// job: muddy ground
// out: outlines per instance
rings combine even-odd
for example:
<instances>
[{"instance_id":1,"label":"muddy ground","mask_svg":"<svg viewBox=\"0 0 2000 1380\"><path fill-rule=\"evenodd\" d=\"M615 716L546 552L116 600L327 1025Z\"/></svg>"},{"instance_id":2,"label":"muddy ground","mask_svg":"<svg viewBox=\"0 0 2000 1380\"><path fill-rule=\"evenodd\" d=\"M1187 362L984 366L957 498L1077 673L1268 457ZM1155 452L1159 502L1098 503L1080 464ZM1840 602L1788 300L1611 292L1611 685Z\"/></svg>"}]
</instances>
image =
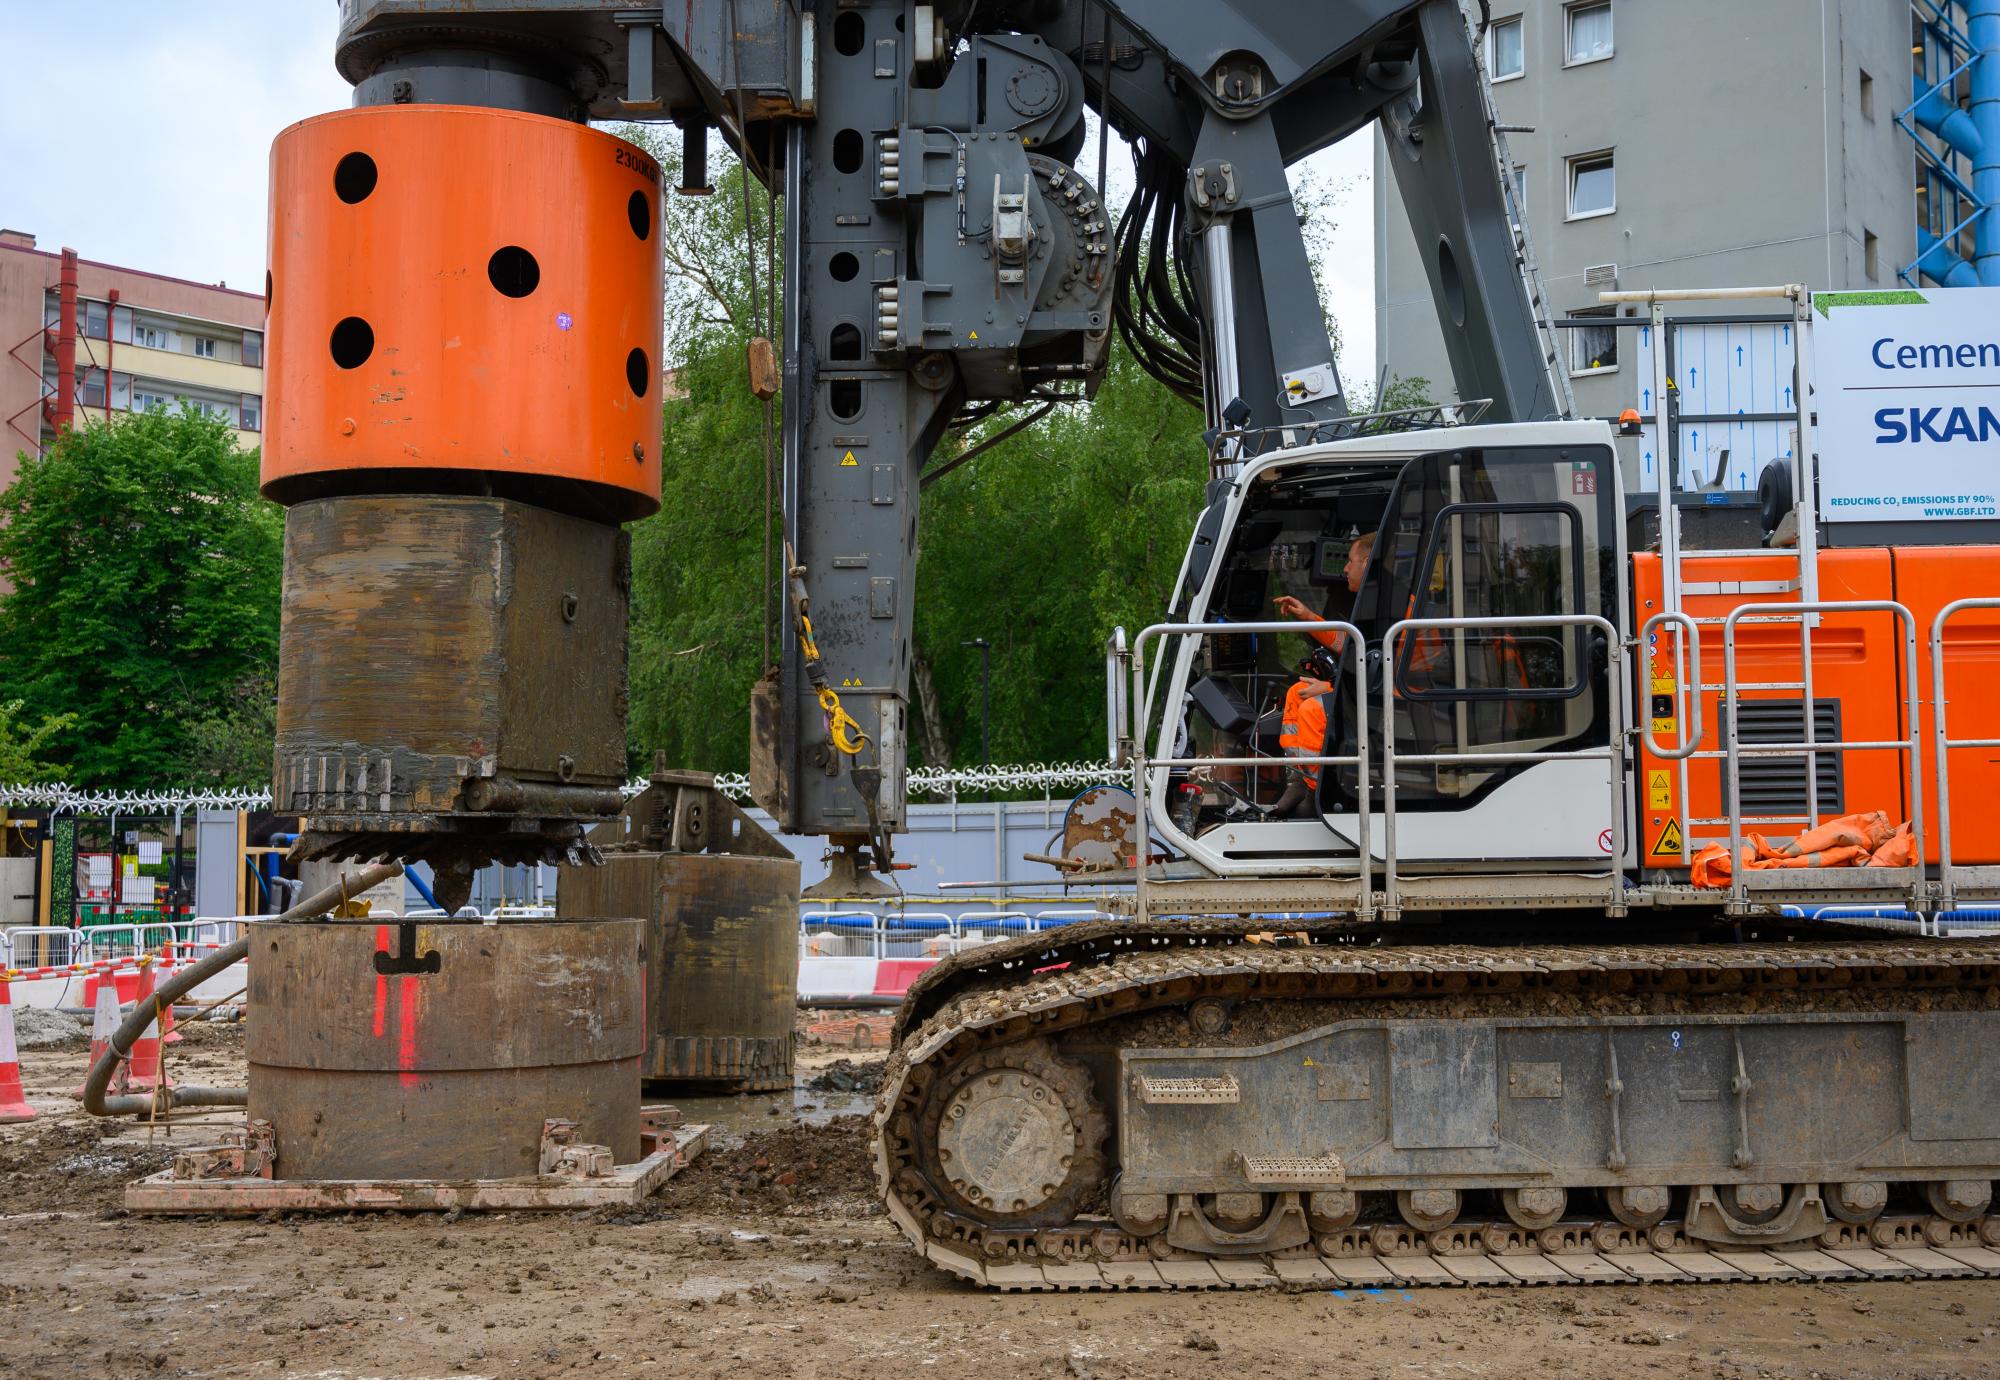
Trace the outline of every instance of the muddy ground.
<instances>
[{"instance_id":1,"label":"muddy ground","mask_svg":"<svg viewBox=\"0 0 2000 1380\"><path fill-rule=\"evenodd\" d=\"M793 1096L686 1103L722 1127L708 1154L637 1213L258 1220L146 1220L121 1214L122 1184L168 1162L165 1140L141 1126L91 1124L64 1094L80 1082L86 1053L74 1042L21 1056L37 1122L0 1128L0 1374L11 1376L534 1376L560 1374L777 1377L1042 1376L1916 1376L2000 1375L2000 1282L1209 1294L1001 1296L978 1293L919 1264L875 1208L863 1117L877 1065L846 1050L805 1050ZM171 1053L176 1076L218 1085L242 1080L242 1044L235 1029L201 1029Z\"/></svg>"}]
</instances>

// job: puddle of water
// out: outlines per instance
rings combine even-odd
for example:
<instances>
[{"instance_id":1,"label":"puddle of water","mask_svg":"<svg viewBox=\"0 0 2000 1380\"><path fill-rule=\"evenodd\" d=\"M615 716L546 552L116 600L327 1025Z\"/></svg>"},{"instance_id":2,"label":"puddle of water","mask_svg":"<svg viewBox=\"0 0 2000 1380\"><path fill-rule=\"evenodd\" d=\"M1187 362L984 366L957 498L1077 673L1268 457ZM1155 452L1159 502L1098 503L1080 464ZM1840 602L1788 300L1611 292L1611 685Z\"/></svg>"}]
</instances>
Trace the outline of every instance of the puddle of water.
<instances>
[{"instance_id":1,"label":"puddle of water","mask_svg":"<svg viewBox=\"0 0 2000 1380\"><path fill-rule=\"evenodd\" d=\"M666 1101L678 1109L686 1122L710 1124L731 1137L793 1124L819 1126L841 1116L868 1114L873 1111L873 1094L812 1090L797 1084L787 1093L714 1096L654 1095L648 1092L646 1101Z\"/></svg>"}]
</instances>

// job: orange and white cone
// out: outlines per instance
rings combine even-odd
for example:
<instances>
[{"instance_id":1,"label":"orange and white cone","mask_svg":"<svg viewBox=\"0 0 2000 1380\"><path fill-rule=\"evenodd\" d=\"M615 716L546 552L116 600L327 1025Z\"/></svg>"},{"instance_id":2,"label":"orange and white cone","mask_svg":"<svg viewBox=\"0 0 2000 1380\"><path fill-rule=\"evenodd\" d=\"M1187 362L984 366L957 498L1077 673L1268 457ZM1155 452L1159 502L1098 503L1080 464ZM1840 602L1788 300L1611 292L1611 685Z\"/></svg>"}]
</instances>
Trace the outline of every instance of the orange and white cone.
<instances>
[{"instance_id":1,"label":"orange and white cone","mask_svg":"<svg viewBox=\"0 0 2000 1380\"><path fill-rule=\"evenodd\" d=\"M161 1062L159 1021L156 1017L147 1023L144 1031L134 1043L127 1064L125 1083L130 1088L144 1090L167 1086L167 1079ZM146 961L140 968L136 1001L141 1008L152 1008L155 988L153 965Z\"/></svg>"},{"instance_id":2,"label":"orange and white cone","mask_svg":"<svg viewBox=\"0 0 2000 1380\"><path fill-rule=\"evenodd\" d=\"M178 1043L182 1042L183 1037L175 1028L171 1002L162 1005L159 1015L162 1045ZM160 965L159 978L162 982L174 972L174 964L170 958L163 958Z\"/></svg>"},{"instance_id":3,"label":"orange and white cone","mask_svg":"<svg viewBox=\"0 0 2000 1380\"><path fill-rule=\"evenodd\" d=\"M18 1059L15 1030L10 999L11 977L0 972L0 1124L25 1122L35 1119L38 1114L26 1099Z\"/></svg>"},{"instance_id":4,"label":"orange and white cone","mask_svg":"<svg viewBox=\"0 0 2000 1380\"><path fill-rule=\"evenodd\" d=\"M114 987L109 982L98 987L93 1010L89 1068L95 1066L105 1053L120 1023L121 1012ZM80 1099L83 1095L83 1088L80 1084L71 1095Z\"/></svg>"}]
</instances>

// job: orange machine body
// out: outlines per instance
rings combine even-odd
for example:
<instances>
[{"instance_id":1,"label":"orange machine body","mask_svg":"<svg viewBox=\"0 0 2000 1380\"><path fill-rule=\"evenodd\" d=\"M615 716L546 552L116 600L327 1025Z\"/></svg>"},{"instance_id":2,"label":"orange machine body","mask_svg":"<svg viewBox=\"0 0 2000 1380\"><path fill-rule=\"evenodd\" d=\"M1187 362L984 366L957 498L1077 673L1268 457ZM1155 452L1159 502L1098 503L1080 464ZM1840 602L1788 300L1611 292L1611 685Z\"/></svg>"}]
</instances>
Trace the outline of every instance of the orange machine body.
<instances>
[{"instance_id":1,"label":"orange machine body","mask_svg":"<svg viewBox=\"0 0 2000 1380\"><path fill-rule=\"evenodd\" d=\"M2000 589L2000 547L1838 547L1818 554L1821 600L1895 600L1909 608L1916 620L1927 860L1938 860L1930 631L1938 610L1955 598ZM1906 656L1891 613L1827 614L1813 633L1814 700L1837 702L1840 739L1882 741L1908 738ZM1678 869L1706 843L1728 839L1726 819L1728 806L1719 759L1699 758L1686 763L1687 830L1680 830L1682 773L1647 747L1642 750L1638 785L1642 864L1649 869ZM1948 623L1945 645L1948 725L1955 738L1982 736L1978 726L2000 720L2000 611L1968 610ZM1949 758L1954 863L2000 862L2000 814L1980 806L2000 793L2000 750L1960 747ZM1683 607L1693 618L1720 618L1744 603L1797 602L1798 593L1761 590L1779 565L1788 576L1793 564L1759 557L1704 556L1694 551L1683 555ZM1880 809L1899 822L1913 814L1903 761L1892 751L1856 750L1842 753L1838 798L1820 798L1821 816ZM1738 684L1798 682L1802 677L1799 624L1740 622L1736 639ZM1661 745L1674 744L1683 730L1672 632L1662 631L1654 645L1642 649L1640 722ZM1656 553L1632 557L1637 624L1661 607L1661 565ZM1720 622L1700 624L1702 679L1715 686L1724 679L1724 633ZM1702 694L1703 750L1721 749L1719 693ZM1776 838L1800 833L1804 824L1750 821L1754 806L1746 798L1744 830ZM1790 701L1793 731L1802 692L1796 689L1742 690L1742 699Z\"/></svg>"},{"instance_id":2,"label":"orange machine body","mask_svg":"<svg viewBox=\"0 0 2000 1380\"><path fill-rule=\"evenodd\" d=\"M657 510L660 491L660 338L662 299L658 166L640 148L580 124L501 110L411 104L350 110L310 119L282 132L273 146L268 294L270 356L262 479L265 494L281 502L382 488L415 493L442 472L474 472L521 479L511 492L558 496L553 504L607 520L629 520Z\"/></svg>"}]
</instances>

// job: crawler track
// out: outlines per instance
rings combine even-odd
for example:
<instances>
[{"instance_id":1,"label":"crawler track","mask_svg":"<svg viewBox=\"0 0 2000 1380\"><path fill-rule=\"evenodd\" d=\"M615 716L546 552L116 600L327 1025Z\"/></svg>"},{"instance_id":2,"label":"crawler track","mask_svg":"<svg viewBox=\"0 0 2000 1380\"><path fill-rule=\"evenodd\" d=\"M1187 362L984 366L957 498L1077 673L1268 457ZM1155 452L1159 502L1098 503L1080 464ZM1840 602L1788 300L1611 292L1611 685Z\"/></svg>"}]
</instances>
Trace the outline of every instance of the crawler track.
<instances>
[{"instance_id":1,"label":"crawler track","mask_svg":"<svg viewBox=\"0 0 2000 1380\"><path fill-rule=\"evenodd\" d=\"M2000 943L1789 940L1781 933L1752 942L1500 947L1487 944L1419 946L1382 942L1386 932L1315 928L1284 936L1254 934L1242 923L1211 921L1148 927L1114 924L1073 927L1055 946L1038 936L980 950L928 972L906 1003L876 1116L877 1179L890 1216L927 1260L978 1285L1004 1290L1310 1287L2000 1276L2000 1216L1957 1222L1897 1203L1870 1224L1831 1223L1822 1236L1763 1248L1722 1249L1688 1237L1674 1220L1641 1230L1602 1220L1567 1220L1535 1232L1494 1213L1424 1233L1393 1217L1314 1232L1308 1244L1257 1254L1196 1254L1118 1226L1099 1195L1062 1198L1078 1207L1054 1225L981 1221L938 1189L937 1126L952 1071L985 1068L1030 1042L1095 1041L1099 1047L1202 1043L1186 1029L1188 1011L1205 998L1237 1003L1246 1044L1352 1016L1551 1015L1813 1012L2000 1011Z\"/></svg>"}]
</instances>

